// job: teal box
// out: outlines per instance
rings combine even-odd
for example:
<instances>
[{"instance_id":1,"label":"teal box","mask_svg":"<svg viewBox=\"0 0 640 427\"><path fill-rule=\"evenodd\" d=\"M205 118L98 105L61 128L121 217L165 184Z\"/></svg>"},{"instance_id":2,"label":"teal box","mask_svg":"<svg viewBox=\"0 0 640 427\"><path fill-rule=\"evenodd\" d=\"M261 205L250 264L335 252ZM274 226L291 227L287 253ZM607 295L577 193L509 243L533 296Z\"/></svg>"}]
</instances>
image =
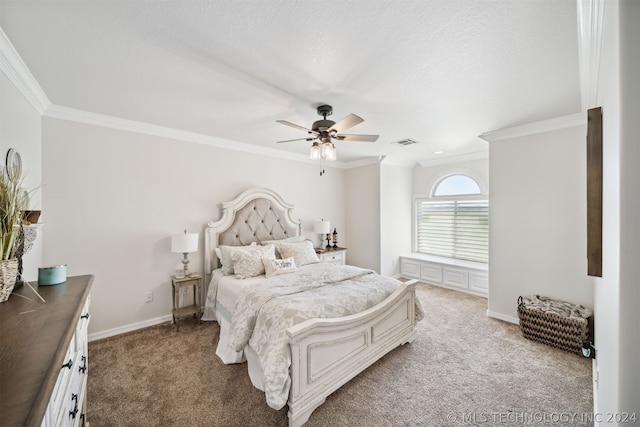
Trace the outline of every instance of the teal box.
<instances>
[{"instance_id":1,"label":"teal box","mask_svg":"<svg viewBox=\"0 0 640 427\"><path fill-rule=\"evenodd\" d=\"M56 265L58 266L44 267L38 269L38 285L41 286L56 285L62 283L66 281L66 273L67 265Z\"/></svg>"}]
</instances>

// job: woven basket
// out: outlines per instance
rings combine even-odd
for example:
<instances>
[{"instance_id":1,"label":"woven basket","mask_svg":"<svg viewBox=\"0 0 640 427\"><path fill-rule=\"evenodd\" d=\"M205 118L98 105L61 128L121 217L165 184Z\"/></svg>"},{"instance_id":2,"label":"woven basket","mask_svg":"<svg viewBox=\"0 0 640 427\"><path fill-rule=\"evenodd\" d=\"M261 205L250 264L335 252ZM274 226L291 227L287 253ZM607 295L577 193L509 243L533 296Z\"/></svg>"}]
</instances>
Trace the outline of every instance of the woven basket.
<instances>
[{"instance_id":1,"label":"woven basket","mask_svg":"<svg viewBox=\"0 0 640 427\"><path fill-rule=\"evenodd\" d=\"M16 282L18 271L18 260L15 258L7 260L0 260L0 303L4 302L8 299L12 292L14 288Z\"/></svg>"},{"instance_id":2,"label":"woven basket","mask_svg":"<svg viewBox=\"0 0 640 427\"><path fill-rule=\"evenodd\" d=\"M517 310L519 318L520 329L524 337L528 339L556 347L569 352L582 355L582 349L583 341L590 339L590 323L592 323L592 316L588 317L567 317L552 313L542 311L536 307L528 306L526 302L523 302L523 298L519 296ZM565 305L569 303L561 301L552 301L551 304Z\"/></svg>"}]
</instances>

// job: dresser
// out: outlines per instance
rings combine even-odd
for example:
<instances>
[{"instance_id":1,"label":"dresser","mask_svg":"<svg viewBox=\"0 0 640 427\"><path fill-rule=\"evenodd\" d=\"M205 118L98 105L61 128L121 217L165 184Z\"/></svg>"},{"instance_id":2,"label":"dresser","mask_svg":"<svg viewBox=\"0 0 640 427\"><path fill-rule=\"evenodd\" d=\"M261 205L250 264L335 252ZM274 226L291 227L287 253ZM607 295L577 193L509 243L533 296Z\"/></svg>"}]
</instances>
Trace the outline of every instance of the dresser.
<instances>
[{"instance_id":1,"label":"dresser","mask_svg":"<svg viewBox=\"0 0 640 427\"><path fill-rule=\"evenodd\" d=\"M68 277L66 282L58 285L37 287L37 283L32 285L47 302L42 303L27 284L15 291L5 303L0 303L0 426L80 426L86 423L85 416L88 368L87 331L89 320L90 290L93 279L92 275Z\"/></svg>"}]
</instances>

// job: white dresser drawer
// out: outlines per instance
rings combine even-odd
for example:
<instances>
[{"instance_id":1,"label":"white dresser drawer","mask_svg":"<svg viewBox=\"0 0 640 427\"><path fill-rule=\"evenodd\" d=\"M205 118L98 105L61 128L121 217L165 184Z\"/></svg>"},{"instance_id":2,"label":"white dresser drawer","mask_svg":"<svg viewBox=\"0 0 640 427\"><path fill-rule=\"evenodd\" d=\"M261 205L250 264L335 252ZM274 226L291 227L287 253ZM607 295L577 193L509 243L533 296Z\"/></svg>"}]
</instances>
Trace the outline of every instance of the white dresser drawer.
<instances>
[{"instance_id":1,"label":"white dresser drawer","mask_svg":"<svg viewBox=\"0 0 640 427\"><path fill-rule=\"evenodd\" d=\"M72 426L82 426L85 421L85 411L86 389L88 370L88 333L90 296L88 296L76 325L74 335L70 341L68 349L65 356L64 363L60 370L55 386L44 417L41 426L51 427Z\"/></svg>"},{"instance_id":2,"label":"white dresser drawer","mask_svg":"<svg viewBox=\"0 0 640 427\"><path fill-rule=\"evenodd\" d=\"M320 261L334 264L339 265L344 265L346 262L346 250L328 250L330 251L323 252L319 254Z\"/></svg>"}]
</instances>

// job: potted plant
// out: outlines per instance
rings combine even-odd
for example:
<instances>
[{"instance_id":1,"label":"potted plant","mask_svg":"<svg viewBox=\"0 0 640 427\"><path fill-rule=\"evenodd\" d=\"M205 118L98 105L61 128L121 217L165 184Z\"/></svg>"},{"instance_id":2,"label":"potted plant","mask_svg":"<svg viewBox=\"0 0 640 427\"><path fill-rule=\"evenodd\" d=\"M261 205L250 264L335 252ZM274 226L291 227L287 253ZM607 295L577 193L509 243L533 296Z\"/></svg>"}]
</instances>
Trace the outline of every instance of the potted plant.
<instances>
[{"instance_id":1,"label":"potted plant","mask_svg":"<svg viewBox=\"0 0 640 427\"><path fill-rule=\"evenodd\" d=\"M20 168L10 170L0 170L0 302L6 301L9 297L14 288L18 272L18 260L15 255L18 245L19 235L21 228L23 212L27 207L28 200L27 193L22 187L22 178Z\"/></svg>"}]
</instances>

